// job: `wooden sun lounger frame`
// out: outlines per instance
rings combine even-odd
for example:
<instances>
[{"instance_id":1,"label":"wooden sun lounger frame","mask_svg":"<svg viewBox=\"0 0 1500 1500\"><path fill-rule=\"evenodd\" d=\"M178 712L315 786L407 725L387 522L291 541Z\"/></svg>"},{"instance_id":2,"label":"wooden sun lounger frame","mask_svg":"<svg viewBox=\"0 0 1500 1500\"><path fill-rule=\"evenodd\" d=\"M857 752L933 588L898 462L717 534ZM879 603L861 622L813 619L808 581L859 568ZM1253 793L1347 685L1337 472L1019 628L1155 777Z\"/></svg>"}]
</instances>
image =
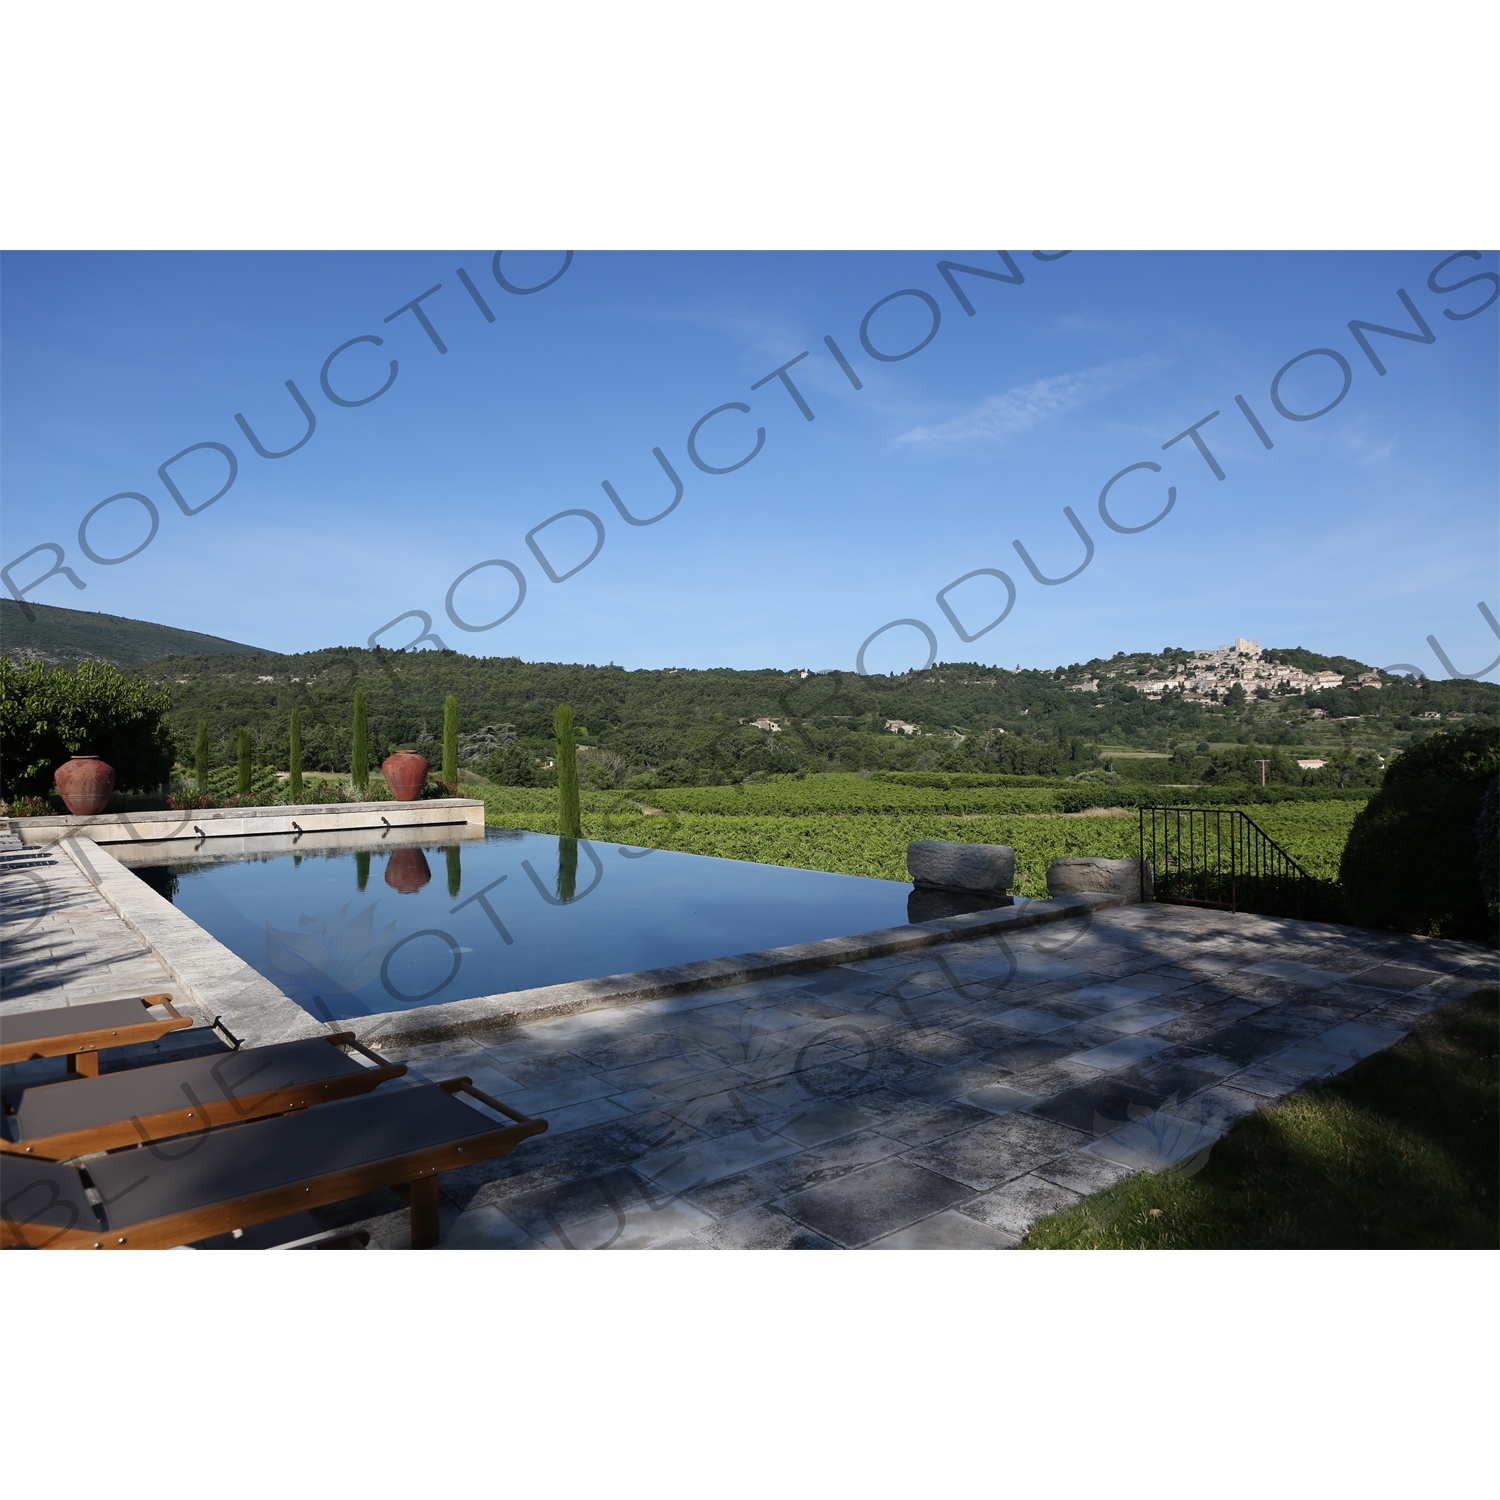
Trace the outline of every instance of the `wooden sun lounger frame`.
<instances>
[{"instance_id":1,"label":"wooden sun lounger frame","mask_svg":"<svg viewBox=\"0 0 1500 1500\"><path fill-rule=\"evenodd\" d=\"M132 1116L124 1120L22 1141L0 1140L0 1153L28 1156L39 1160L62 1161L81 1155L140 1145L153 1145L176 1136L200 1133L206 1129L248 1122L371 1091L381 1083L407 1073L406 1064L395 1063L362 1045L351 1031L320 1037L332 1045L351 1047L375 1063L376 1067L277 1089L202 1100L193 1108L183 1107L146 1116ZM253 1049L236 1054L241 1057L254 1056Z\"/></svg>"},{"instance_id":2,"label":"wooden sun lounger frame","mask_svg":"<svg viewBox=\"0 0 1500 1500\"><path fill-rule=\"evenodd\" d=\"M63 1033L54 1036L10 1043L0 1042L0 1065L58 1056L66 1057L70 1072L83 1077L98 1077L100 1050L156 1040L170 1031L193 1026L193 1018L181 1015L174 1007L169 993L124 998L139 999L143 1007L142 1022L123 1027ZM170 1018L164 1021L144 1013L150 1006L163 1006Z\"/></svg>"},{"instance_id":3,"label":"wooden sun lounger frame","mask_svg":"<svg viewBox=\"0 0 1500 1500\"><path fill-rule=\"evenodd\" d=\"M436 1084L449 1093L466 1093L516 1123L493 1130L249 1194L130 1225L123 1232L76 1228L50 1234L48 1249L168 1249L306 1209L341 1202L381 1188L393 1188L409 1201L412 1249L434 1248L439 1242L438 1173L507 1154L524 1140L547 1131L548 1121L529 1118L473 1086L470 1078L460 1077ZM0 1249L25 1248L9 1221L0 1220ZM245 1126L247 1136L256 1126Z\"/></svg>"}]
</instances>

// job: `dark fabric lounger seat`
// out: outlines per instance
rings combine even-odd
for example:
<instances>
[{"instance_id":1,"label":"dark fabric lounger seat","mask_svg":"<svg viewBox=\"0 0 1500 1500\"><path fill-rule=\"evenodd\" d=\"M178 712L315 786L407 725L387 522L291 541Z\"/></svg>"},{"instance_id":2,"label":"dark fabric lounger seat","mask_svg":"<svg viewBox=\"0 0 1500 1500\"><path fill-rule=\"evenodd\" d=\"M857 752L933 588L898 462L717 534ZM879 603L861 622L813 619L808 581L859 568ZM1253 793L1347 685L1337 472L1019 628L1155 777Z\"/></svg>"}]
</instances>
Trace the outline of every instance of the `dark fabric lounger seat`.
<instances>
[{"instance_id":1,"label":"dark fabric lounger seat","mask_svg":"<svg viewBox=\"0 0 1500 1500\"><path fill-rule=\"evenodd\" d=\"M40 1058L66 1056L70 1069L83 1076L98 1076L98 1050L157 1040L169 1031L192 1026L193 1022L173 1009L170 994L153 994L140 997L0 1015L0 1063L8 1064ZM160 1006L168 1012L164 1019L150 1015L151 1006Z\"/></svg>"},{"instance_id":2,"label":"dark fabric lounger seat","mask_svg":"<svg viewBox=\"0 0 1500 1500\"><path fill-rule=\"evenodd\" d=\"M407 1187L414 1249L438 1243L438 1172L507 1154L524 1140L547 1129L547 1121L527 1118L461 1080L373 1094L153 1146L140 1146L71 1166L10 1154L0 1155L0 1248L169 1248L386 1187ZM515 1122L504 1126L453 1097L466 1092Z\"/></svg>"},{"instance_id":3,"label":"dark fabric lounger seat","mask_svg":"<svg viewBox=\"0 0 1500 1500\"><path fill-rule=\"evenodd\" d=\"M229 1125L366 1092L407 1071L404 1064L392 1063L365 1048L348 1032L256 1048L170 1062L89 1078L32 1087L5 1103L6 1111L0 1118L0 1150L54 1160L162 1140L209 1126ZM366 1068L343 1050L354 1048L376 1064Z\"/></svg>"}]
</instances>

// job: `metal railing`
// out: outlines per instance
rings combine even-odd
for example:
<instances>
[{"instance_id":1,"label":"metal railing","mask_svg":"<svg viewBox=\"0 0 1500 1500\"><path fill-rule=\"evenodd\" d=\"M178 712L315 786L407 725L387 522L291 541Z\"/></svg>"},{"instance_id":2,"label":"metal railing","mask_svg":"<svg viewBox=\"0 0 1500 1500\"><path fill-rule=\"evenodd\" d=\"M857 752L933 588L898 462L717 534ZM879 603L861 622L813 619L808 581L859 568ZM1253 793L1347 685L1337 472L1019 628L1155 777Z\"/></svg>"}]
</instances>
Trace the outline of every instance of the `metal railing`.
<instances>
[{"instance_id":1,"label":"metal railing","mask_svg":"<svg viewBox=\"0 0 1500 1500\"><path fill-rule=\"evenodd\" d=\"M1339 888L1310 874L1246 814L1236 809L1153 806L1140 808L1140 859L1151 867L1156 901L1315 920L1342 920Z\"/></svg>"}]
</instances>

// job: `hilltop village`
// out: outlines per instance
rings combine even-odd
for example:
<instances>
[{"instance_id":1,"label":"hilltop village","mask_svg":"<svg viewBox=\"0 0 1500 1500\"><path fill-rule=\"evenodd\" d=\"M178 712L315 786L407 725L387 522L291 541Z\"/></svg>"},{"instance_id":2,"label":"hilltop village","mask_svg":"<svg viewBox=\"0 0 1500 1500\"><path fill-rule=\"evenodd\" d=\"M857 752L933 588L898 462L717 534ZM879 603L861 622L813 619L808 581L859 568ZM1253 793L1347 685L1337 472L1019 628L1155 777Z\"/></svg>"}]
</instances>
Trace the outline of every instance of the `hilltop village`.
<instances>
[{"instance_id":1,"label":"hilltop village","mask_svg":"<svg viewBox=\"0 0 1500 1500\"><path fill-rule=\"evenodd\" d=\"M1139 676L1139 668L1126 667L1102 673L1099 677L1068 685L1071 692L1098 692L1101 680L1119 679L1150 699L1159 700L1167 693L1180 693L1185 701L1219 701L1237 684L1248 694L1264 697L1274 693L1308 693L1343 687L1380 689L1383 684L1379 671L1367 670L1353 674L1330 670L1305 670L1285 659L1296 652L1266 652L1257 641L1239 637L1230 645L1191 653L1188 660L1162 674Z\"/></svg>"}]
</instances>

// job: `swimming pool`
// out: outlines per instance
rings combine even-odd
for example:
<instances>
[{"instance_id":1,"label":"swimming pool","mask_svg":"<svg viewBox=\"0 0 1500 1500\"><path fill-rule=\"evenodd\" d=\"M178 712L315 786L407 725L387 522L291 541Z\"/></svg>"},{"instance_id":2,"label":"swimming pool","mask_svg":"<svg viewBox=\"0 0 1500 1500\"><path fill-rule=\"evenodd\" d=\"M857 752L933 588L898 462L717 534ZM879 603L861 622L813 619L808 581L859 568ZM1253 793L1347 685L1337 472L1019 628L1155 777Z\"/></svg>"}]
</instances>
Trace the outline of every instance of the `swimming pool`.
<instances>
[{"instance_id":1,"label":"swimming pool","mask_svg":"<svg viewBox=\"0 0 1500 1500\"><path fill-rule=\"evenodd\" d=\"M977 907L893 882L524 832L488 830L484 839L433 839L387 847L373 836L362 849L330 836L308 835L291 848L285 836L238 840L236 853L220 860L201 847L192 858L136 870L192 919L314 1015L325 1021L685 963L892 927Z\"/></svg>"}]
</instances>

